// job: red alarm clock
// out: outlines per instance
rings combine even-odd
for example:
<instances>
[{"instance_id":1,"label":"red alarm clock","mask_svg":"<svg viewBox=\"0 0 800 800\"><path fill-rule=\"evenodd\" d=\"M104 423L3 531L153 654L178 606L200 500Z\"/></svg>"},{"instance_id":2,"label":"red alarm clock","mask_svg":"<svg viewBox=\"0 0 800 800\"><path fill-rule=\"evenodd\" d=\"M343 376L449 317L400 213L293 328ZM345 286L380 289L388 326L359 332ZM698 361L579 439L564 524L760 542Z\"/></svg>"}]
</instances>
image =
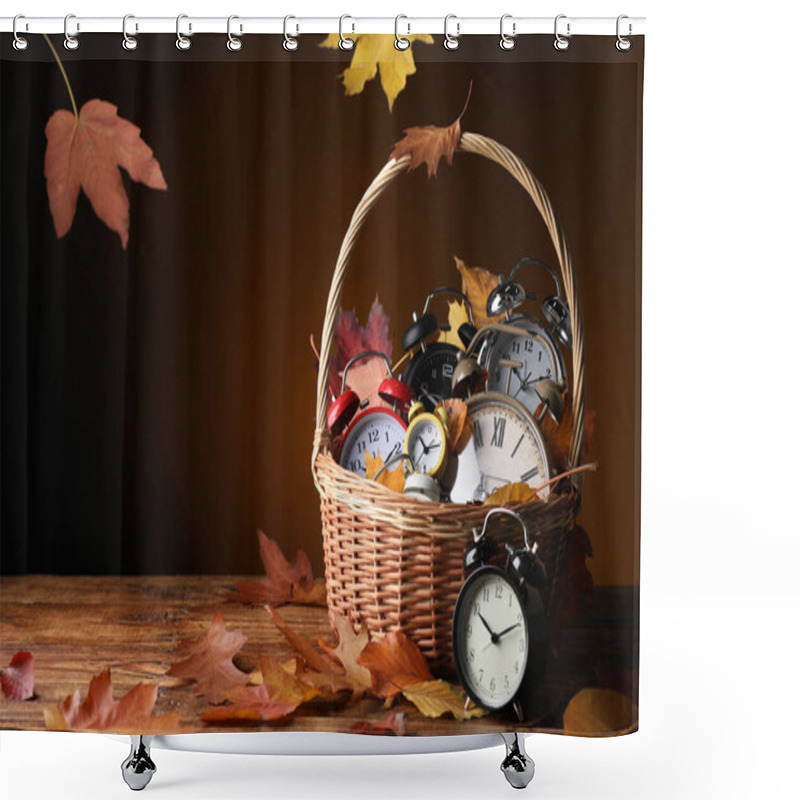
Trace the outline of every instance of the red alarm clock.
<instances>
[{"instance_id":1,"label":"red alarm clock","mask_svg":"<svg viewBox=\"0 0 800 800\"><path fill-rule=\"evenodd\" d=\"M366 452L374 458L381 457L384 464L396 454L402 452L407 426L405 416L415 396L411 388L393 375L388 359L382 351L370 350L358 354L348 361L342 374L342 392L332 402L327 415L328 426L334 438L344 434L338 459L338 463L346 469L366 478ZM383 406L365 407L369 401L362 401L353 389L346 389L347 373L353 362L370 357L381 357L387 365L387 375L380 384L378 393L382 400L392 405L389 409Z\"/></svg>"}]
</instances>

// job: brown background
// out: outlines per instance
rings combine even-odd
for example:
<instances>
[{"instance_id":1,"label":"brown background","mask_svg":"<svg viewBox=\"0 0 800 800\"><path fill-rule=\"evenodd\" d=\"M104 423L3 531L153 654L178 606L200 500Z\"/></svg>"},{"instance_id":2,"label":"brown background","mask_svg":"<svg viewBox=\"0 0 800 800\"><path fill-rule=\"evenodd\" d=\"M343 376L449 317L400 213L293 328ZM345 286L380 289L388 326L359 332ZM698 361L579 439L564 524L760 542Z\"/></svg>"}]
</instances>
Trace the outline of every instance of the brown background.
<instances>
[{"instance_id":1,"label":"brown background","mask_svg":"<svg viewBox=\"0 0 800 800\"><path fill-rule=\"evenodd\" d=\"M16 54L2 41L3 355L3 570L7 572L257 572L257 526L288 549L304 547L322 569L317 497L309 474L316 372L308 334L319 336L331 272L353 208L406 126L449 123L460 111L470 80L474 90L462 127L496 138L522 157L546 186L570 241L585 309L588 407L598 411L592 457L601 469L587 480L581 521L594 542L593 573L598 584L638 582L640 227L642 50L622 56L607 39L576 40L567 55L554 52L551 36L525 40L510 56L498 50L495 36L468 41L456 54L445 53L440 43L414 46L418 67L391 113L376 80L358 97L346 98L336 78L347 57L306 43L289 59L271 37L246 42L241 58L230 57L218 36L198 41L188 57L176 59L171 36L122 61L117 37L90 39L65 64L80 104L95 96L109 100L140 127L161 164L170 189L165 194L131 186L131 241L126 253L81 197L73 230L59 243L53 233L42 178L44 127L50 112L69 105L56 68L38 42L26 56ZM555 261L544 227L520 188L499 167L459 154L432 182L420 170L399 181L382 199L358 244L343 302L364 318L377 293L391 318L397 357L401 332L434 285L459 282L452 255L501 273L526 254ZM527 287L546 297L552 286L533 272Z\"/></svg>"}]
</instances>

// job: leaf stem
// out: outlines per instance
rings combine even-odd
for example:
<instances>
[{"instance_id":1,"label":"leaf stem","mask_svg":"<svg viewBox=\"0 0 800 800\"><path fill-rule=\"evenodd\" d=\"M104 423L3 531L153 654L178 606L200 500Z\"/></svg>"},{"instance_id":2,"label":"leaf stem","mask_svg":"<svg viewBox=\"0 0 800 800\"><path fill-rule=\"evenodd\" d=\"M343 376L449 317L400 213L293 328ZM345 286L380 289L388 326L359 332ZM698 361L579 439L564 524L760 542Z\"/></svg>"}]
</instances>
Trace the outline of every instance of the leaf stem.
<instances>
[{"instance_id":1,"label":"leaf stem","mask_svg":"<svg viewBox=\"0 0 800 800\"><path fill-rule=\"evenodd\" d=\"M73 91L62 62L48 34L43 34L43 35L56 60L67 88L76 120L78 119L79 114Z\"/></svg>"},{"instance_id":2,"label":"leaf stem","mask_svg":"<svg viewBox=\"0 0 800 800\"><path fill-rule=\"evenodd\" d=\"M460 121L463 117L467 109L471 96L473 86L473 82L474 81L470 80L467 97L463 108L456 121Z\"/></svg>"}]
</instances>

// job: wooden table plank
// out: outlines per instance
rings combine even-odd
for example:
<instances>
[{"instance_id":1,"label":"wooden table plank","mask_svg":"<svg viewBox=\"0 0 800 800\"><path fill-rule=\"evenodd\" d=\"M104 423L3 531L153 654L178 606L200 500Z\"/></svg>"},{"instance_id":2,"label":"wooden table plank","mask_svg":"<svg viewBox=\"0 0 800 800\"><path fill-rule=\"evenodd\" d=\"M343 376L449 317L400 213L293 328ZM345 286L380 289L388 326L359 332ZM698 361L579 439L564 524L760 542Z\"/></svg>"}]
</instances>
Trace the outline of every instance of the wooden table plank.
<instances>
[{"instance_id":1,"label":"wooden table plank","mask_svg":"<svg viewBox=\"0 0 800 800\"><path fill-rule=\"evenodd\" d=\"M92 676L109 667L117 698L141 681L157 681L160 687L156 713L180 711L183 732L237 730L349 731L356 721L379 721L389 714L379 699L366 698L356 703L309 703L283 723L226 726L204 724L198 720L207 702L194 694L192 683L165 675L171 665L182 658L176 644L207 631L215 611L223 612L228 629L242 628L248 640L234 661L245 672L255 668L262 653L284 658L295 654L263 609L228 601L224 594L240 576L157 576L139 577L47 576L7 577L0 579L0 664L7 664L14 652L27 649L35 655L36 699L24 702L0 699L0 729L44 730L43 707L58 703L78 688L84 698ZM586 685L623 688L638 668L637 588L598 588L587 597L579 618L565 626L541 690L542 712L536 728L523 727L509 718L494 716L463 722L450 719L427 719L403 701L407 719L407 734L459 734L518 729L550 729L560 726L560 716L568 699ZM325 608L284 606L280 613L293 628L315 640L319 633L332 638Z\"/></svg>"}]
</instances>

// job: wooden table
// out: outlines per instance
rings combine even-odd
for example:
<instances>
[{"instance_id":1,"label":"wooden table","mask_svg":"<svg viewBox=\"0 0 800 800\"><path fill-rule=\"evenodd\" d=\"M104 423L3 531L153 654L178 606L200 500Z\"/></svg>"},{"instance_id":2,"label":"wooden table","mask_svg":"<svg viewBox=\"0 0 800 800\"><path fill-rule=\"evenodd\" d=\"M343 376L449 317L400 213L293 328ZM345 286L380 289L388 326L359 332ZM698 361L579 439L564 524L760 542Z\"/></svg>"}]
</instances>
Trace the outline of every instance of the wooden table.
<instances>
[{"instance_id":1,"label":"wooden table","mask_svg":"<svg viewBox=\"0 0 800 800\"><path fill-rule=\"evenodd\" d=\"M28 701L11 701L0 696L0 729L44 730L43 707L58 703L78 688L84 698L92 676L109 667L117 699L139 681L158 682L160 691L155 713L180 711L184 732L231 730L316 730L349 732L355 722L384 720L388 713L381 700L366 698L354 704L308 703L284 722L221 727L200 722L200 714L207 705L186 680L166 676L168 668L183 657L176 648L180 640L194 638L207 631L215 611L222 611L228 629L242 628L248 640L234 661L245 672L255 668L262 653L286 658L294 654L264 609L227 601L224 594L240 577L234 576L81 577L41 575L0 579L0 664L5 665L17 650L29 650L35 657L35 699ZM561 716L569 699L581 688L592 686L628 690L638 669L638 590L634 587L600 588L586 596L579 618L567 624L552 656L542 690L542 714L534 731L561 728ZM464 722L449 718L427 719L404 701L408 734L457 734L520 729L511 719L492 716ZM284 605L280 613L291 626L316 641L318 632L332 640L326 609Z\"/></svg>"}]
</instances>

